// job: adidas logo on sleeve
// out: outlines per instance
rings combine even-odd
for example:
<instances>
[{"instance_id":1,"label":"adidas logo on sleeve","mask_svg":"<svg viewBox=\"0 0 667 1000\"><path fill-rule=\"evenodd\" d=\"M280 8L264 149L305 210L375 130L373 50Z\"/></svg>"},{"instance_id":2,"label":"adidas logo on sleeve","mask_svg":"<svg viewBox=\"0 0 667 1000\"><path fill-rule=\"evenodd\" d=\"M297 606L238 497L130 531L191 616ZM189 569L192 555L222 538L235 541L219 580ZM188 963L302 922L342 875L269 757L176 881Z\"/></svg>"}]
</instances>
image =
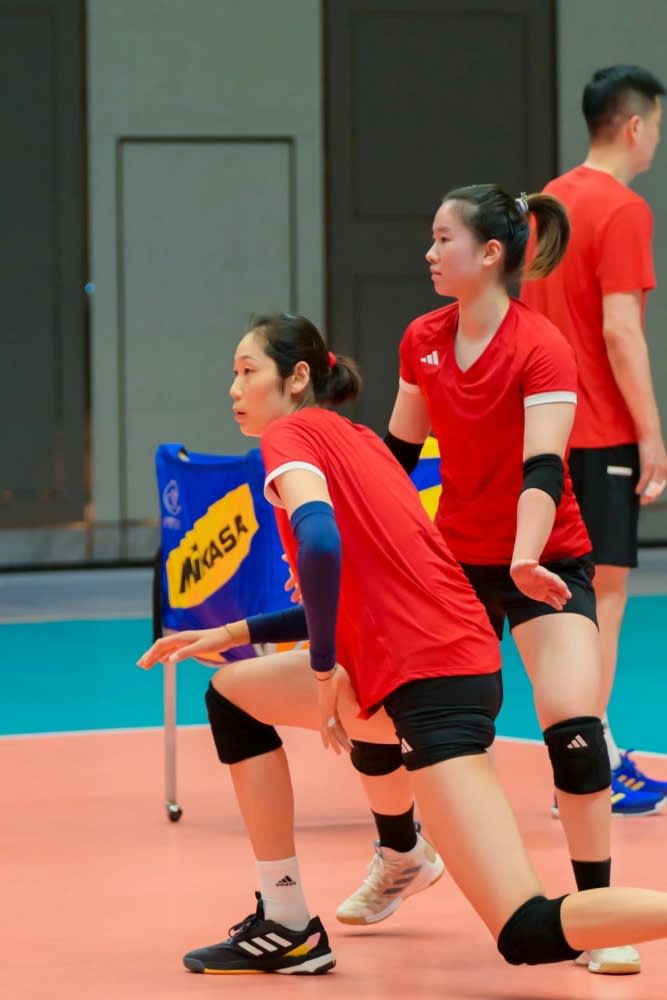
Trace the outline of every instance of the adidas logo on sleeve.
<instances>
[{"instance_id":1,"label":"adidas logo on sleeve","mask_svg":"<svg viewBox=\"0 0 667 1000\"><path fill-rule=\"evenodd\" d=\"M439 356L437 350L436 350L420 358L421 362L427 365L434 366L438 366L440 362Z\"/></svg>"}]
</instances>

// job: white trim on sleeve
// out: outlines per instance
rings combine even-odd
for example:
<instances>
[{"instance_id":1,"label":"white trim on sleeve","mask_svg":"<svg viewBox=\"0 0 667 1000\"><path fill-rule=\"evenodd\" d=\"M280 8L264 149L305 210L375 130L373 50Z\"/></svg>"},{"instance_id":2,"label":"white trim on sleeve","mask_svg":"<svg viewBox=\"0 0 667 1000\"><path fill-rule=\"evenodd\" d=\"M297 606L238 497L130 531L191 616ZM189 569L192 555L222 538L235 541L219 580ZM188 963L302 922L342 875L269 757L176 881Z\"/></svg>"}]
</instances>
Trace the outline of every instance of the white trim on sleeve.
<instances>
[{"instance_id":1,"label":"white trim on sleeve","mask_svg":"<svg viewBox=\"0 0 667 1000\"><path fill-rule=\"evenodd\" d=\"M321 477L326 484L326 478L321 469L310 463L302 461L290 461L279 466L266 476L264 484L264 495L267 501L274 506L284 508L284 504L281 502L277 492L271 483L279 476L288 471L299 469L306 470L314 473Z\"/></svg>"},{"instance_id":2,"label":"white trim on sleeve","mask_svg":"<svg viewBox=\"0 0 667 1000\"><path fill-rule=\"evenodd\" d=\"M414 394L421 394L421 391L418 385L411 384L399 376L399 389L407 393Z\"/></svg>"},{"instance_id":3,"label":"white trim on sleeve","mask_svg":"<svg viewBox=\"0 0 667 1000\"><path fill-rule=\"evenodd\" d=\"M524 408L537 405L559 403L566 403L576 405L577 401L577 393L569 391L553 391L534 394L524 397Z\"/></svg>"}]
</instances>

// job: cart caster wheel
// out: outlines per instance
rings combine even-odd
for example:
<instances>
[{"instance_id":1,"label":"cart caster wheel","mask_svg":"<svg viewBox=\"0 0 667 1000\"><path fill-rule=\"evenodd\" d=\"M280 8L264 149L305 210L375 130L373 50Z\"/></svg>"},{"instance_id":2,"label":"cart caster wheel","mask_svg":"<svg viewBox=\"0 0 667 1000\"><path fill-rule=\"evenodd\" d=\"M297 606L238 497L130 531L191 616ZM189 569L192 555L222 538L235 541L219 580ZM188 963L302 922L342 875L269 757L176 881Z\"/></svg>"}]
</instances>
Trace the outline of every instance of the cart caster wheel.
<instances>
[{"instance_id":1,"label":"cart caster wheel","mask_svg":"<svg viewBox=\"0 0 667 1000\"><path fill-rule=\"evenodd\" d=\"M170 801L167 805L167 815L169 820L174 823L179 821L182 815L182 809L178 804Z\"/></svg>"}]
</instances>

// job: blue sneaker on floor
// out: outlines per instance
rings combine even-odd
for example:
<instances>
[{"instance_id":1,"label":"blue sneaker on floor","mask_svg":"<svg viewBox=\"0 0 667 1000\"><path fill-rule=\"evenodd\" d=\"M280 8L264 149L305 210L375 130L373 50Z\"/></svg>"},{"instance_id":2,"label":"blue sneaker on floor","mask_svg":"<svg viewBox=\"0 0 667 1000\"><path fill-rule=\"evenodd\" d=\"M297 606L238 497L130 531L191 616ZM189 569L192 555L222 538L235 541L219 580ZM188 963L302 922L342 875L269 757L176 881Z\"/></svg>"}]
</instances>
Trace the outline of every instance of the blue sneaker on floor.
<instances>
[{"instance_id":1,"label":"blue sneaker on floor","mask_svg":"<svg viewBox=\"0 0 667 1000\"><path fill-rule=\"evenodd\" d=\"M664 794L652 792L642 788L632 788L617 779L616 772L613 772L611 785L612 801L612 815L631 816L646 816L661 812L664 806Z\"/></svg>"},{"instance_id":2,"label":"blue sneaker on floor","mask_svg":"<svg viewBox=\"0 0 667 1000\"><path fill-rule=\"evenodd\" d=\"M619 816L633 816L637 817L653 815L662 811L664 804L664 796L659 793L647 791L643 789L631 789L625 784L617 780L614 771L612 775L611 794L611 807L612 815ZM559 818L559 810L555 795L551 811L553 818Z\"/></svg>"},{"instance_id":3,"label":"blue sneaker on floor","mask_svg":"<svg viewBox=\"0 0 667 1000\"><path fill-rule=\"evenodd\" d=\"M629 750L621 754L621 765L613 771L613 778L626 789L632 791L640 791L667 796L667 781L662 781L650 778L640 770L635 762L631 759L630 754L635 751Z\"/></svg>"}]
</instances>

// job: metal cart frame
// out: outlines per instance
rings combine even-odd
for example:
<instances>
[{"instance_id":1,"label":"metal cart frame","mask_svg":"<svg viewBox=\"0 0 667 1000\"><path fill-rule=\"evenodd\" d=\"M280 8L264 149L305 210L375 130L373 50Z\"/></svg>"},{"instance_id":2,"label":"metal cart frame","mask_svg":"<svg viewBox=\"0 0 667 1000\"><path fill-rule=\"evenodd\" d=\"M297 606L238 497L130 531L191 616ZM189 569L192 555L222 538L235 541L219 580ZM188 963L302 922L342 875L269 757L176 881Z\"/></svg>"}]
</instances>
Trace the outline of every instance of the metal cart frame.
<instances>
[{"instance_id":1,"label":"metal cart frame","mask_svg":"<svg viewBox=\"0 0 667 1000\"><path fill-rule=\"evenodd\" d=\"M164 737L164 773L165 805L168 819L172 822L177 822L182 817L182 809L178 802L177 793L177 738L176 715L177 668L175 664L162 665L163 673L163 715ZM161 578L162 550L158 549L154 558L152 585L152 621L154 641L162 636L162 599Z\"/></svg>"}]
</instances>

